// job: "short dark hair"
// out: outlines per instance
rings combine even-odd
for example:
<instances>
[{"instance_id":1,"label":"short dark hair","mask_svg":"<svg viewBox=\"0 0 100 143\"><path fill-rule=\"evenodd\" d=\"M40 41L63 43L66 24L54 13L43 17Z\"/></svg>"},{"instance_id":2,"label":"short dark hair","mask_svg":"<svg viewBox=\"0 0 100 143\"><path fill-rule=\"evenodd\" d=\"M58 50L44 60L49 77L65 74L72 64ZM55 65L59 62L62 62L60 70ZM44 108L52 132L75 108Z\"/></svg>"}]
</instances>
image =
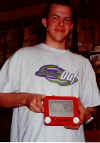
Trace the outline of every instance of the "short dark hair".
<instances>
[{"instance_id":1,"label":"short dark hair","mask_svg":"<svg viewBox=\"0 0 100 143\"><path fill-rule=\"evenodd\" d=\"M51 6L54 4L58 4L71 7L72 10L72 3L68 0L49 0L49 1L43 15L43 17L46 17L47 18L50 11Z\"/></svg>"}]
</instances>

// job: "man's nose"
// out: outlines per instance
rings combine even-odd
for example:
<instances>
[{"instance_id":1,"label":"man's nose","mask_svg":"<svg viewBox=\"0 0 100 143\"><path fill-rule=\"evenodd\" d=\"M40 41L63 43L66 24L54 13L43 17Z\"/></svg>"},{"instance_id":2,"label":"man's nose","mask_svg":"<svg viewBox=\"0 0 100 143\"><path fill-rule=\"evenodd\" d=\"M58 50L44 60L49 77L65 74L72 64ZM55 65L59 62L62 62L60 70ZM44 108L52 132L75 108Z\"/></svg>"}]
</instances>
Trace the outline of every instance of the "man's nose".
<instances>
[{"instance_id":1,"label":"man's nose","mask_svg":"<svg viewBox=\"0 0 100 143\"><path fill-rule=\"evenodd\" d=\"M59 20L59 25L62 26L64 25L64 21L63 20Z\"/></svg>"}]
</instances>

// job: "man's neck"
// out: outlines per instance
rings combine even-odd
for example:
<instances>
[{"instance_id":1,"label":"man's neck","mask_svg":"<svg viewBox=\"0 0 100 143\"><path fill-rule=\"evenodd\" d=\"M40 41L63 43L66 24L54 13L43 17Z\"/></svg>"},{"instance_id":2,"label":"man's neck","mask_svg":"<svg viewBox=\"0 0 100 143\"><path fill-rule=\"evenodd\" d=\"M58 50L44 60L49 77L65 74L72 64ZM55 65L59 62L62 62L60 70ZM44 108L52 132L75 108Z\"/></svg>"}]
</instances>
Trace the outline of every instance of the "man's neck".
<instances>
[{"instance_id":1,"label":"man's neck","mask_svg":"<svg viewBox=\"0 0 100 143\"><path fill-rule=\"evenodd\" d=\"M46 39L45 43L50 46L54 48L62 50L66 50L66 47L65 42L51 42L47 40Z\"/></svg>"}]
</instances>

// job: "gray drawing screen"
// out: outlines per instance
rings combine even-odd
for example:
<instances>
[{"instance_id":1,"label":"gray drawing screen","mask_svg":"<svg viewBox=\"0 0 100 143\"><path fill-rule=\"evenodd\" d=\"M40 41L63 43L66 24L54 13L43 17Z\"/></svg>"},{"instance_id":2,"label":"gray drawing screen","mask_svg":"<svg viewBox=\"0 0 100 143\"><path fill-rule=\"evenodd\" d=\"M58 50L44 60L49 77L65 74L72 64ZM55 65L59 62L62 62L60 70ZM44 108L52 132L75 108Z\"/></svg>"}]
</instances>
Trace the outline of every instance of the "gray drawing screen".
<instances>
[{"instance_id":1,"label":"gray drawing screen","mask_svg":"<svg viewBox=\"0 0 100 143\"><path fill-rule=\"evenodd\" d=\"M73 101L71 100L49 100L48 104L49 102L49 114L50 116L63 117L72 117L73 115Z\"/></svg>"}]
</instances>

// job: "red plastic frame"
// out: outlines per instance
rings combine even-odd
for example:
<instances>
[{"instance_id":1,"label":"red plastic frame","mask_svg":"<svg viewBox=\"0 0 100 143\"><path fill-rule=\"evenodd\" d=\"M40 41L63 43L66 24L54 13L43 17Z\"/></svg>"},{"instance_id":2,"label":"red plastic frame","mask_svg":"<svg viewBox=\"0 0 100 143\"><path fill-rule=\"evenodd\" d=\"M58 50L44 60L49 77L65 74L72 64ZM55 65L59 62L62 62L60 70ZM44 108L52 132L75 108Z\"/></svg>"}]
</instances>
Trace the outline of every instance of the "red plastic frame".
<instances>
[{"instance_id":1,"label":"red plastic frame","mask_svg":"<svg viewBox=\"0 0 100 143\"><path fill-rule=\"evenodd\" d=\"M78 109L78 104L79 98L74 97L70 96L71 97L59 96L46 96L44 99L44 124L46 125L55 126L53 125L58 126L70 125L68 124L74 125L75 123L73 121L74 118L77 117L79 118ZM74 107L73 112L75 114L71 117L60 117L56 116L58 117L54 116L50 116L49 113L49 104L48 106L49 102L48 101L50 100L72 100L73 102L72 101L73 105L73 109ZM50 117L51 121L50 123L46 123L45 120L46 117Z\"/></svg>"}]
</instances>

